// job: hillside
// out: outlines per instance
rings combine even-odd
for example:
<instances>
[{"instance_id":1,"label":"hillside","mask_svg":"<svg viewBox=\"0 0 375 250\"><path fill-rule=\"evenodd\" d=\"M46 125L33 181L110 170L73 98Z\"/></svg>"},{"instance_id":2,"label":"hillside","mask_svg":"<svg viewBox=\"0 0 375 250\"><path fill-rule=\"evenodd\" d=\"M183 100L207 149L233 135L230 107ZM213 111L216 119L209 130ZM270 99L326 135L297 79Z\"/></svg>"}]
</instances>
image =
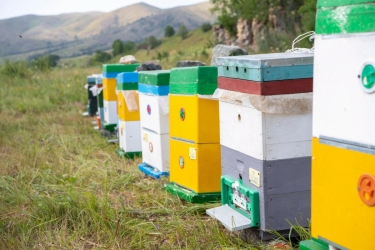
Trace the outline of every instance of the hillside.
<instances>
[{"instance_id":1,"label":"hillside","mask_svg":"<svg viewBox=\"0 0 375 250\"><path fill-rule=\"evenodd\" d=\"M157 37L163 37L165 26L170 25L176 28L183 24L189 29L193 29L198 27L205 22L212 22L217 18L210 13L211 4L208 1L203 3L190 6L179 7L168 9L160 9L144 3L140 3L132 5L107 13L95 12L66 14L54 16L42 16L30 15L2 20L0 20L0 32L5 35L0 37L0 56L12 59L19 58L24 59L34 54L47 53L51 53L58 54L63 57L69 57L82 55L91 53L98 49L107 49L111 47L112 42L116 39L120 39L124 41L140 41L149 36L153 35Z\"/></svg>"}]
</instances>

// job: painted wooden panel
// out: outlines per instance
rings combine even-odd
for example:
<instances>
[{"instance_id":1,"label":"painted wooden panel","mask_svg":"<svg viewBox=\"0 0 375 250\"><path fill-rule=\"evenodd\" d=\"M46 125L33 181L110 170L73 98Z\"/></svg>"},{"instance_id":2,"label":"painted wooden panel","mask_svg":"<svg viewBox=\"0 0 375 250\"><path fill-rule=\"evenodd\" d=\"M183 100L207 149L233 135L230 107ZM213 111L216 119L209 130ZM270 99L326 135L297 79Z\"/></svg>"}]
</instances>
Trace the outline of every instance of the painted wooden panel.
<instances>
[{"instance_id":1,"label":"painted wooden panel","mask_svg":"<svg viewBox=\"0 0 375 250\"><path fill-rule=\"evenodd\" d=\"M221 101L219 102L220 108L220 144L251 156L258 159L265 159L264 151L263 132L263 119L262 113L253 108L246 107Z\"/></svg>"},{"instance_id":2,"label":"painted wooden panel","mask_svg":"<svg viewBox=\"0 0 375 250\"><path fill-rule=\"evenodd\" d=\"M312 78L307 78L287 80L274 81L264 82L260 82L224 77L218 77L218 88L222 89L235 91L244 93L260 95L275 95L286 94L301 93L312 92L312 88L313 82Z\"/></svg>"},{"instance_id":3,"label":"painted wooden panel","mask_svg":"<svg viewBox=\"0 0 375 250\"><path fill-rule=\"evenodd\" d=\"M311 183L311 157L307 157L287 159L271 161L262 161L221 145L221 154L222 174L237 179L242 178L243 183L259 192L261 224L260 230L286 230L290 228L289 223L285 220L295 221L294 218L298 218L300 225L308 226L307 219L310 218L310 203L311 197L310 193ZM260 173L260 187L250 182L249 167Z\"/></svg>"},{"instance_id":4,"label":"painted wooden panel","mask_svg":"<svg viewBox=\"0 0 375 250\"><path fill-rule=\"evenodd\" d=\"M148 165L153 167L157 169L161 172L169 172L169 140L170 142L169 134L159 134L149 130L143 128L141 129L142 145L142 156L143 162L147 163Z\"/></svg>"},{"instance_id":5,"label":"painted wooden panel","mask_svg":"<svg viewBox=\"0 0 375 250\"><path fill-rule=\"evenodd\" d=\"M158 96L139 93L139 104L140 109L141 123L142 127L153 131L159 134L169 134L169 96Z\"/></svg>"},{"instance_id":6,"label":"painted wooden panel","mask_svg":"<svg viewBox=\"0 0 375 250\"><path fill-rule=\"evenodd\" d=\"M107 101L115 101L117 100L116 89L116 78L102 78L103 86L103 99Z\"/></svg>"},{"instance_id":7,"label":"painted wooden panel","mask_svg":"<svg viewBox=\"0 0 375 250\"><path fill-rule=\"evenodd\" d=\"M196 143L219 143L220 139L219 120L219 105L218 100L202 98L197 95L177 95L169 94L170 118L170 136L173 138L178 138L190 141Z\"/></svg>"},{"instance_id":8,"label":"painted wooden panel","mask_svg":"<svg viewBox=\"0 0 375 250\"><path fill-rule=\"evenodd\" d=\"M124 121L138 121L140 120L139 101L139 96L137 92L135 91L131 91L134 92L135 100L138 105L138 110L134 111L129 111L129 109L127 105L122 91L118 91L117 98L117 107L119 120L120 119Z\"/></svg>"},{"instance_id":9,"label":"painted wooden panel","mask_svg":"<svg viewBox=\"0 0 375 250\"><path fill-rule=\"evenodd\" d=\"M117 109L117 102L115 101L108 101L104 100L103 105L104 103L104 122L106 122L108 124L116 124L118 120Z\"/></svg>"},{"instance_id":10,"label":"painted wooden panel","mask_svg":"<svg viewBox=\"0 0 375 250\"><path fill-rule=\"evenodd\" d=\"M225 102L220 100L220 143L225 146L261 160L273 160L309 156L311 155L311 113L303 114L274 114L264 113L250 107L245 107L239 104Z\"/></svg>"},{"instance_id":11,"label":"painted wooden panel","mask_svg":"<svg viewBox=\"0 0 375 250\"><path fill-rule=\"evenodd\" d=\"M313 137L325 136L369 145L375 145L375 112L370 111L375 105L375 93L370 94L365 92L360 79L361 71L365 63L370 62L375 63L375 33L371 33L362 36L356 35L328 39L318 34L315 38L315 62L316 62L314 75L313 128Z\"/></svg>"},{"instance_id":12,"label":"painted wooden panel","mask_svg":"<svg viewBox=\"0 0 375 250\"><path fill-rule=\"evenodd\" d=\"M120 149L124 150L125 153L132 152L141 152L142 150L141 137L141 129L140 122L138 121L130 121L130 122L119 120L118 125L119 143Z\"/></svg>"},{"instance_id":13,"label":"painted wooden panel","mask_svg":"<svg viewBox=\"0 0 375 250\"><path fill-rule=\"evenodd\" d=\"M312 236L315 238L323 237L331 242L338 244L348 249L374 249L375 230L372 229L375 224L375 206L367 206L360 198L358 190L358 185L360 177L366 173L375 177L375 156L373 155L337 147L320 143L318 138L313 138L312 184Z\"/></svg>"},{"instance_id":14,"label":"painted wooden panel","mask_svg":"<svg viewBox=\"0 0 375 250\"><path fill-rule=\"evenodd\" d=\"M170 139L170 181L176 184L199 194L202 193L207 193L220 192L220 179L221 175L220 154L220 144L217 143L213 144L194 144L178 140Z\"/></svg>"},{"instance_id":15,"label":"painted wooden panel","mask_svg":"<svg viewBox=\"0 0 375 250\"><path fill-rule=\"evenodd\" d=\"M241 56L225 57L221 57L217 59L218 66L218 75L221 76L261 82L266 81L285 80L290 79L311 78L313 74L313 54L301 53L271 53L269 54L262 54Z\"/></svg>"}]
</instances>

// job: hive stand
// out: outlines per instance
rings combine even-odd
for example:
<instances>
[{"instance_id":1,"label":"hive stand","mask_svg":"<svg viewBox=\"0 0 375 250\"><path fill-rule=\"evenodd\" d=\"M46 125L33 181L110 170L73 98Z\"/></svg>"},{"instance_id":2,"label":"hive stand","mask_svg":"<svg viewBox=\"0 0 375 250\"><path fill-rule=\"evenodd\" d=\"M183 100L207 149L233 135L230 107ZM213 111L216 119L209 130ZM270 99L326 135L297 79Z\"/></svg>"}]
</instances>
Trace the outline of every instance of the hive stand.
<instances>
[{"instance_id":1,"label":"hive stand","mask_svg":"<svg viewBox=\"0 0 375 250\"><path fill-rule=\"evenodd\" d=\"M169 89L170 71L164 70L159 70L155 71L144 71L139 73L139 83L138 88L139 94L142 141L142 153L143 163L138 165L139 170L148 176L157 179L163 176L169 176L169 98L168 100Z\"/></svg>"},{"instance_id":2,"label":"hive stand","mask_svg":"<svg viewBox=\"0 0 375 250\"><path fill-rule=\"evenodd\" d=\"M315 46L314 90L313 109L313 129L312 150L313 154L312 169L312 197L311 240L300 242L300 249L304 250L325 249L374 249L375 230L373 228L375 224L375 143L375 114L372 109L375 104L375 6L374 1L366 0L334 0L328 1L318 0L317 7Z\"/></svg>"},{"instance_id":3,"label":"hive stand","mask_svg":"<svg viewBox=\"0 0 375 250\"><path fill-rule=\"evenodd\" d=\"M260 238L266 240L276 236L269 234L269 231L277 231L281 234L290 232L290 223L297 223L306 227L310 218L311 148L312 112L312 88L313 54L272 53L267 54L218 58L219 70L217 97L219 98L221 159L222 175L221 181L222 191L222 206L207 210L207 214L221 221L225 227L231 231L237 231L249 228L256 229Z\"/></svg>"},{"instance_id":4,"label":"hive stand","mask_svg":"<svg viewBox=\"0 0 375 250\"><path fill-rule=\"evenodd\" d=\"M218 101L211 97L217 87L217 67L198 67L175 68L171 70L170 81L170 93L169 97L170 107L170 179L171 183L165 185L165 190L185 200L198 203L216 201L220 199L220 182L221 170L220 165L219 122Z\"/></svg>"}]
</instances>

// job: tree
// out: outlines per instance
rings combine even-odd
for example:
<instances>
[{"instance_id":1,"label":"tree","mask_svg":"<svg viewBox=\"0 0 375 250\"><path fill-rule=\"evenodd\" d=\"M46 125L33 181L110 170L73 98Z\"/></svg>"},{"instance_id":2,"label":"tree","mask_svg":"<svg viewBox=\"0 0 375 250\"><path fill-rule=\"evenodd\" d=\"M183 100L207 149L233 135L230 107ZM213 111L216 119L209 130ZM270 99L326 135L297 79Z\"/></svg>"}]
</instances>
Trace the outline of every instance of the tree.
<instances>
[{"instance_id":1,"label":"tree","mask_svg":"<svg viewBox=\"0 0 375 250\"><path fill-rule=\"evenodd\" d=\"M126 54L131 54L135 52L136 50L136 45L134 42L130 41L127 41L129 42L125 42L123 45L123 53Z\"/></svg>"},{"instance_id":2,"label":"tree","mask_svg":"<svg viewBox=\"0 0 375 250\"><path fill-rule=\"evenodd\" d=\"M123 44L121 40L120 39L116 39L113 43L112 45L113 53L112 51L113 56L121 55L123 52Z\"/></svg>"},{"instance_id":3,"label":"tree","mask_svg":"<svg viewBox=\"0 0 375 250\"><path fill-rule=\"evenodd\" d=\"M41 55L37 56L33 59L33 63L36 68L42 71L46 71L52 68L57 66L59 59L60 61L60 56L52 54L50 55Z\"/></svg>"},{"instance_id":4,"label":"tree","mask_svg":"<svg viewBox=\"0 0 375 250\"><path fill-rule=\"evenodd\" d=\"M147 49L148 51L152 49L153 49L161 44L161 41L157 39L156 38L155 36L151 36L147 38L139 45L140 50L141 49Z\"/></svg>"},{"instance_id":5,"label":"tree","mask_svg":"<svg viewBox=\"0 0 375 250\"><path fill-rule=\"evenodd\" d=\"M94 56L93 57L93 61L96 62L102 63L106 62L111 59L111 55L110 54L100 50L97 50Z\"/></svg>"},{"instance_id":6,"label":"tree","mask_svg":"<svg viewBox=\"0 0 375 250\"><path fill-rule=\"evenodd\" d=\"M203 32L208 32L206 31L212 30L212 25L209 23L205 23L201 25L201 28Z\"/></svg>"},{"instance_id":7,"label":"tree","mask_svg":"<svg viewBox=\"0 0 375 250\"><path fill-rule=\"evenodd\" d=\"M188 31L185 25L181 25L178 30L177 34L182 37L182 39L188 38L187 37L188 35Z\"/></svg>"},{"instance_id":8,"label":"tree","mask_svg":"<svg viewBox=\"0 0 375 250\"><path fill-rule=\"evenodd\" d=\"M313 31L315 30L315 26L316 10L317 0L305 0L303 5L299 8L299 14L301 14L302 18L302 26L304 31Z\"/></svg>"},{"instance_id":9,"label":"tree","mask_svg":"<svg viewBox=\"0 0 375 250\"><path fill-rule=\"evenodd\" d=\"M173 27L168 25L167 27L166 25L164 37L170 37L174 35L175 33L175 31Z\"/></svg>"}]
</instances>

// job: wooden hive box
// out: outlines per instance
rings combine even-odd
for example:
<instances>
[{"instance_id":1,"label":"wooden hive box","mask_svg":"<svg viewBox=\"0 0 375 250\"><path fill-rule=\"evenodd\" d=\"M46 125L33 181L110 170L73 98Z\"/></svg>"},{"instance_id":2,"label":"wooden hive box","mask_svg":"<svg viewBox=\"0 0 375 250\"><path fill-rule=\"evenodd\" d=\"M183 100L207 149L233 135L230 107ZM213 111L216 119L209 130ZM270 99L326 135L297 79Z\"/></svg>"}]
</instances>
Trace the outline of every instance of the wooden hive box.
<instances>
[{"instance_id":1,"label":"wooden hive box","mask_svg":"<svg viewBox=\"0 0 375 250\"><path fill-rule=\"evenodd\" d=\"M158 70L156 71L145 71L139 73L139 89L138 87L140 103L141 126L142 142L142 155L143 163L138 165L140 170L147 175L157 179L163 176L169 176L169 101L168 97L169 91L169 87L170 71L166 70Z\"/></svg>"},{"instance_id":2,"label":"wooden hive box","mask_svg":"<svg viewBox=\"0 0 375 250\"><path fill-rule=\"evenodd\" d=\"M170 161L170 179L171 183L165 185L166 190L190 202L200 202L216 200L220 197L220 178L221 174L220 161L219 126L219 118L218 101L212 98L211 96L217 87L217 67L187 67L185 68L176 68L171 70L170 83Z\"/></svg>"},{"instance_id":3,"label":"wooden hive box","mask_svg":"<svg viewBox=\"0 0 375 250\"><path fill-rule=\"evenodd\" d=\"M274 230L284 233L289 232L290 226L289 221L293 223L297 222L302 226L307 226L310 217L311 153L312 109L312 84L313 56L309 54L298 54L279 53L271 54L219 58L219 88L216 93L219 100L221 157L222 173L222 207L208 210L208 214L222 221L227 228L233 231L254 227L259 228L259 236L263 239L267 239L272 236L266 231ZM243 190L252 190L247 194L258 195L259 199L258 207L254 208L250 198ZM239 214L238 220L234 224L228 219L235 214Z\"/></svg>"}]
</instances>

